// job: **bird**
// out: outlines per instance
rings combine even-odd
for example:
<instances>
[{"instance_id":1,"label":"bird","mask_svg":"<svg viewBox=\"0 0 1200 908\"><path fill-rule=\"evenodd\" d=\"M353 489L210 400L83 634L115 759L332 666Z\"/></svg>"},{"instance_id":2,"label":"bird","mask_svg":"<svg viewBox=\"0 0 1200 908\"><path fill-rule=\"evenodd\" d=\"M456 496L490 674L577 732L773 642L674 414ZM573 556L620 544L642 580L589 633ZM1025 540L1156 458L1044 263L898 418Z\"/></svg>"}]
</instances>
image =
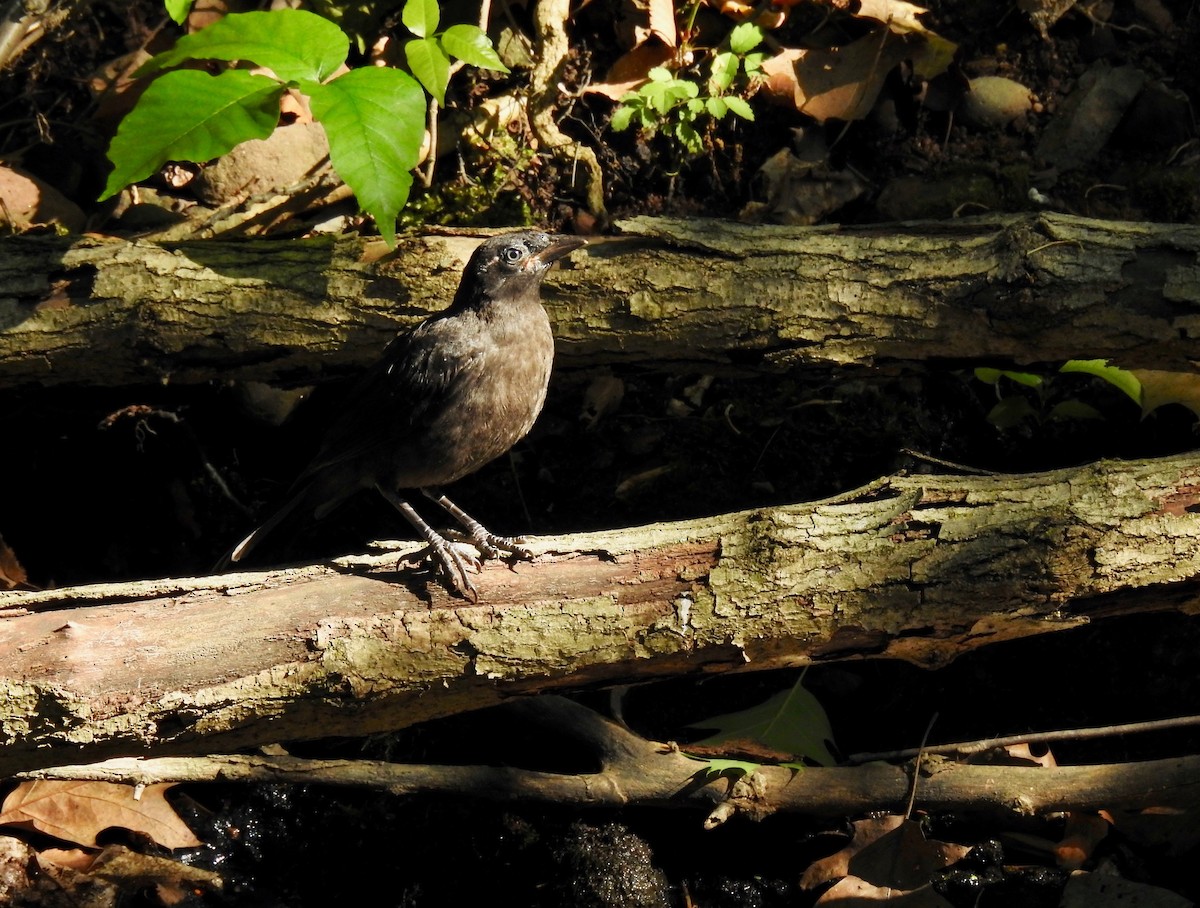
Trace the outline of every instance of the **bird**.
<instances>
[{"instance_id":1,"label":"bird","mask_svg":"<svg viewBox=\"0 0 1200 908\"><path fill-rule=\"evenodd\" d=\"M454 594L475 600L479 597L463 560L477 570L480 558L531 557L521 538L495 536L443 494L442 487L475 472L510 449L530 431L545 402L554 354L554 339L540 293L543 278L552 264L587 243L583 238L523 230L487 238L471 255L451 304L393 340L350 389L336 419L330 425L314 458L294 481L282 506L234 547L217 567L226 571L287 526L321 520L351 496L372 489L405 517L427 545L426 551ZM462 554L420 516L407 499L413 489L435 503L456 521L479 554Z\"/></svg>"}]
</instances>

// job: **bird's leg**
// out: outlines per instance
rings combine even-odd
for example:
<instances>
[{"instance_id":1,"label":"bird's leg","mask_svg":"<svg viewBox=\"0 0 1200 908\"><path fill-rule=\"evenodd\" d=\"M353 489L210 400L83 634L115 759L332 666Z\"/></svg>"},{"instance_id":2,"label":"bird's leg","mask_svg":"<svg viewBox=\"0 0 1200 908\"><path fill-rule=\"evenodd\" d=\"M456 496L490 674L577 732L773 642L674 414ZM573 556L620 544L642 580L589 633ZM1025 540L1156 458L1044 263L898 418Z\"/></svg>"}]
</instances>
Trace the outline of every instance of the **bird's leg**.
<instances>
[{"instance_id":1,"label":"bird's leg","mask_svg":"<svg viewBox=\"0 0 1200 908\"><path fill-rule=\"evenodd\" d=\"M376 483L376 490L405 517L427 544L429 552L435 555L439 566L456 591L461 595L474 601L478 599L477 591L467 574L463 559L445 539L428 525L409 503L390 490Z\"/></svg>"},{"instance_id":2,"label":"bird's leg","mask_svg":"<svg viewBox=\"0 0 1200 908\"><path fill-rule=\"evenodd\" d=\"M435 488L422 488L421 492L441 507L463 527L472 542L484 558L500 558L504 553L523 559L532 559L533 553L522 544L525 540L521 537L502 537L491 533L485 527L455 504L445 495Z\"/></svg>"}]
</instances>

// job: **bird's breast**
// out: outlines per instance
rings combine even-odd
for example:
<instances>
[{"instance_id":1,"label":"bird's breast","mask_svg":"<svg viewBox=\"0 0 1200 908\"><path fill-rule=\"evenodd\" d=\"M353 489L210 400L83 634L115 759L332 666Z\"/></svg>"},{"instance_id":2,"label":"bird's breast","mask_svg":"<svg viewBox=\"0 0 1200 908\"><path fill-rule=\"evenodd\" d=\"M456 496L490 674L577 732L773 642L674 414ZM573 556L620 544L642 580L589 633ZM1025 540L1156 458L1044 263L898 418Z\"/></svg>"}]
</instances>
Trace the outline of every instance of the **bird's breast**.
<instances>
[{"instance_id":1,"label":"bird's breast","mask_svg":"<svg viewBox=\"0 0 1200 908\"><path fill-rule=\"evenodd\" d=\"M472 342L465 346L446 391L445 407L441 407L424 434L430 450L439 451L439 456L413 471L415 458L401 457L397 485L403 487L446 485L481 468L506 452L530 431L544 404L553 360L554 346L550 323L540 303L525 310L507 311L501 319L479 321Z\"/></svg>"}]
</instances>

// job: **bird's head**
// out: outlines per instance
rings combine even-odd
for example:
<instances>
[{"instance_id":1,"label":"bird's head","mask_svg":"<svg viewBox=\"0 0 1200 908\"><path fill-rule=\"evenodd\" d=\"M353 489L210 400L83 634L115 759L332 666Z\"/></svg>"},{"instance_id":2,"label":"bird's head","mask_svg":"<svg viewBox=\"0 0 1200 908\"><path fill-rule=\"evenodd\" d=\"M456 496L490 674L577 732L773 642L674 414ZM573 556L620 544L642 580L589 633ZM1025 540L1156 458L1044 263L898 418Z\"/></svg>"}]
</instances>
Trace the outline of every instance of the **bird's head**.
<instances>
[{"instance_id":1,"label":"bird's head","mask_svg":"<svg viewBox=\"0 0 1200 908\"><path fill-rule=\"evenodd\" d=\"M544 275L553 263L586 243L583 238L530 231L522 231L489 238L476 249L467 266L455 302L467 304L478 300L496 298L503 291L505 295L519 296L531 290L536 292Z\"/></svg>"}]
</instances>

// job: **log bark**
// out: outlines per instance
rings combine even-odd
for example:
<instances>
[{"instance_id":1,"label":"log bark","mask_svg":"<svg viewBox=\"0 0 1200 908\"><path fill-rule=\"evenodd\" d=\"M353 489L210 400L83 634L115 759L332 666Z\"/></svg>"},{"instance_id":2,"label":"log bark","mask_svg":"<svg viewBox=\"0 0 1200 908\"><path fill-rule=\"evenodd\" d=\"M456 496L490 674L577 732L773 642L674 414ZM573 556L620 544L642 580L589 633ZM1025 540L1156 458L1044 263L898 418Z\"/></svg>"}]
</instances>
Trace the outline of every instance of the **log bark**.
<instances>
[{"instance_id":1,"label":"log bark","mask_svg":"<svg viewBox=\"0 0 1200 908\"><path fill-rule=\"evenodd\" d=\"M564 365L649 363L683 369L777 369L939 358L1019 363L1105 357L1127 368L1190 369L1200 354L1200 227L1106 222L1054 214L1024 214L935 222L843 227L794 228L640 218L621 223L624 237L596 240L548 278L545 292ZM96 238L6 238L0 241L0 386L84 383L101 386L228 379L298 385L370 362L395 331L447 305L477 234L409 236L391 253L377 241L337 239L156 244Z\"/></svg>"},{"instance_id":2,"label":"log bark","mask_svg":"<svg viewBox=\"0 0 1200 908\"><path fill-rule=\"evenodd\" d=\"M1200 610L1200 454L1141 462L1112 462L1024 476L894 476L828 501L627 530L534 541L536 564L487 566L478 581L480 602L467 604L394 564L395 554L347 559L286 571L0 595L0 773L126 754L212 752L282 740L371 733L490 704L514 695L683 674L775 668L832 659L889 656L935 666L972 647L1134 611Z\"/></svg>"}]
</instances>

